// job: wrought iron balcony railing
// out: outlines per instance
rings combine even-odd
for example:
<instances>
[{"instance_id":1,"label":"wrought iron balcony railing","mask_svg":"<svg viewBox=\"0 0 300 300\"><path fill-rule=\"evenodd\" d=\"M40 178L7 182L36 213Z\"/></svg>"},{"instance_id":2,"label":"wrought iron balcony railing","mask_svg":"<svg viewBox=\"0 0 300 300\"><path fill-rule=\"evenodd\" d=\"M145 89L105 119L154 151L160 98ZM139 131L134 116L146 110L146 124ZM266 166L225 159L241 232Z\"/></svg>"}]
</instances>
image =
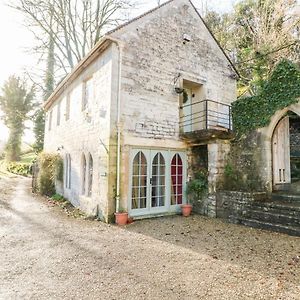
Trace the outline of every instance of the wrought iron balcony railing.
<instances>
[{"instance_id":1,"label":"wrought iron balcony railing","mask_svg":"<svg viewBox=\"0 0 300 300\"><path fill-rule=\"evenodd\" d=\"M187 133L204 130L208 130L210 129L215 130L226 131L228 132L232 130L232 124L231 107L230 105L211 100L201 100L201 101L185 104L180 107L180 133Z\"/></svg>"}]
</instances>

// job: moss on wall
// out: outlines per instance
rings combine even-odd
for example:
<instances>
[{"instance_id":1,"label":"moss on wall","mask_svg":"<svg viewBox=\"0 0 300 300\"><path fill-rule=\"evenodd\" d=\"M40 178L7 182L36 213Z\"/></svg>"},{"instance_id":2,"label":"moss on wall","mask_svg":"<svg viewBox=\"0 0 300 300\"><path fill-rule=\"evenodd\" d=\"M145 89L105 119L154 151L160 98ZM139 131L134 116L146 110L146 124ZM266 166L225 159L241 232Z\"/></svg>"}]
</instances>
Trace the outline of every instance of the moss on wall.
<instances>
[{"instance_id":1,"label":"moss on wall","mask_svg":"<svg viewBox=\"0 0 300 300\"><path fill-rule=\"evenodd\" d=\"M242 98L233 103L232 109L233 115L233 121L236 137L231 146L231 151L229 155L224 175L218 186L219 189L254 192L255 191L267 191L267 179L262 177L263 171L262 169L265 164L263 160L263 151L262 146L264 142L264 138L257 129L268 126L273 115L278 111L298 102L300 97L300 71L299 66L287 60L282 60L275 68L270 78L266 81L261 90L256 96Z\"/></svg>"},{"instance_id":2,"label":"moss on wall","mask_svg":"<svg viewBox=\"0 0 300 300\"><path fill-rule=\"evenodd\" d=\"M262 137L260 133L256 131L253 131L239 139L232 140L231 151L227 158L227 163L225 166L224 174L218 185L218 189L237 191L245 191L249 192L262 191L266 190L264 179L261 177L260 170L262 163L261 147L262 143Z\"/></svg>"},{"instance_id":3,"label":"moss on wall","mask_svg":"<svg viewBox=\"0 0 300 300\"><path fill-rule=\"evenodd\" d=\"M246 97L239 99L233 103L232 107L234 130L238 135L247 134L253 130L267 126L270 122L272 116L279 110L289 106L289 105L297 103L300 97L300 69L296 64L284 59L276 66L271 76L264 84L258 95L250 97Z\"/></svg>"}]
</instances>

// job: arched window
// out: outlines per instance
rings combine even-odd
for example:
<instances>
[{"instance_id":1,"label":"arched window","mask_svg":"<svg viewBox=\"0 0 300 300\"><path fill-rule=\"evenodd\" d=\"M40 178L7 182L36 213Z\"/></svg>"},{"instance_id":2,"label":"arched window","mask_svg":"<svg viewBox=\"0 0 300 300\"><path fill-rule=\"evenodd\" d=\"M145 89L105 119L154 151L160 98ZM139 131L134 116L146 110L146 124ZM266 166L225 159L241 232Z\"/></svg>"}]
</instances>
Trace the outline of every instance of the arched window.
<instances>
[{"instance_id":1,"label":"arched window","mask_svg":"<svg viewBox=\"0 0 300 300\"><path fill-rule=\"evenodd\" d=\"M71 158L70 154L66 154L65 159L65 187L68 189L72 188L71 187Z\"/></svg>"},{"instance_id":2,"label":"arched window","mask_svg":"<svg viewBox=\"0 0 300 300\"><path fill-rule=\"evenodd\" d=\"M88 167L88 196L90 197L92 194L93 178L93 159L91 155L92 154L89 154Z\"/></svg>"},{"instance_id":3,"label":"arched window","mask_svg":"<svg viewBox=\"0 0 300 300\"><path fill-rule=\"evenodd\" d=\"M133 162L132 179L132 200L131 206L132 204L132 209L141 209L146 208L147 198L147 161L145 156L141 150L140 152L138 152L134 158Z\"/></svg>"},{"instance_id":4,"label":"arched window","mask_svg":"<svg viewBox=\"0 0 300 300\"><path fill-rule=\"evenodd\" d=\"M172 159L171 164L171 205L178 205L182 204L183 196L183 165L182 160L179 154L175 154Z\"/></svg>"},{"instance_id":5,"label":"arched window","mask_svg":"<svg viewBox=\"0 0 300 300\"><path fill-rule=\"evenodd\" d=\"M152 204L151 202L152 207L157 207L164 206L165 204L165 168L166 168L165 164L165 160L161 152L157 153L153 159L152 166Z\"/></svg>"},{"instance_id":6,"label":"arched window","mask_svg":"<svg viewBox=\"0 0 300 300\"><path fill-rule=\"evenodd\" d=\"M81 187L82 187L81 189L82 195L85 195L86 191L86 159L84 154L82 154L82 178Z\"/></svg>"}]
</instances>

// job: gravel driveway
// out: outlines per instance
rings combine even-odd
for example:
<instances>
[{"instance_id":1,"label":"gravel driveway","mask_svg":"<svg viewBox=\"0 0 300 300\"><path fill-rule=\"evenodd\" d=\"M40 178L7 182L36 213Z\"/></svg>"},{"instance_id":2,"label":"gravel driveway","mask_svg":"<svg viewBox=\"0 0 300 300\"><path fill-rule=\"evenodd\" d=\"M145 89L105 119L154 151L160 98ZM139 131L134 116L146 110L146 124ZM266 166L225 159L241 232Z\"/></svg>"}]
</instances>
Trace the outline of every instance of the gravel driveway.
<instances>
[{"instance_id":1,"label":"gravel driveway","mask_svg":"<svg viewBox=\"0 0 300 300\"><path fill-rule=\"evenodd\" d=\"M219 220L208 219L200 216L185 218L178 216L139 221L122 228L97 222L70 217L58 207L54 207L44 199L32 196L29 190L30 180L17 178L0 180L0 299L163 299L300 299L300 238L223 223Z\"/></svg>"}]
</instances>

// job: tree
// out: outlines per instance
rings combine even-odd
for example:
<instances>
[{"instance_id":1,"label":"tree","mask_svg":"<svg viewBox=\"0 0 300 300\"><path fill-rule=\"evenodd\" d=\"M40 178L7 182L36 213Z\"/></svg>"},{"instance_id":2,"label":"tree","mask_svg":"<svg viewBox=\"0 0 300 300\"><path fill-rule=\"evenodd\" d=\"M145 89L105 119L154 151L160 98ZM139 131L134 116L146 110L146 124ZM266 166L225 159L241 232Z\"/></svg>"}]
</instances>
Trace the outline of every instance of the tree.
<instances>
[{"instance_id":1,"label":"tree","mask_svg":"<svg viewBox=\"0 0 300 300\"><path fill-rule=\"evenodd\" d=\"M50 96L54 89L54 66L55 62L54 57L54 42L53 37L51 34L49 40L48 52L46 72L44 82L44 87L43 100L46 101ZM35 135L35 140L34 149L38 152L43 151L44 142L45 120L45 114L43 109L41 106L36 112L34 116L34 126L33 130Z\"/></svg>"},{"instance_id":2,"label":"tree","mask_svg":"<svg viewBox=\"0 0 300 300\"><path fill-rule=\"evenodd\" d=\"M48 54L48 45L49 37L52 36L55 49L54 56L58 73L60 70L62 75L68 74L74 67L88 52L99 40L105 31L118 24L122 19L121 14L126 10L135 6L133 0L43 0L15 0L13 7L22 12L25 16L27 21L27 25L34 34L39 43L37 50L43 55Z\"/></svg>"},{"instance_id":3,"label":"tree","mask_svg":"<svg viewBox=\"0 0 300 300\"><path fill-rule=\"evenodd\" d=\"M299 15L291 13L296 6L296 0L242 0L235 5L233 13L224 15L219 15L215 13L208 13L206 17L206 21L227 53L232 57L234 57L237 68L241 76L239 87L240 94L247 92L251 94L256 94L262 87L266 78L270 75L276 64L283 58L288 58L294 60L299 60L299 52L296 51L298 40L295 30L299 27Z\"/></svg>"},{"instance_id":4,"label":"tree","mask_svg":"<svg viewBox=\"0 0 300 300\"><path fill-rule=\"evenodd\" d=\"M74 67L91 49L98 41L106 30L116 25L122 20L121 16L123 11L134 7L134 0L29 0L15 0L11 6L24 14L28 28L32 31L38 42L38 46L34 47L34 52L40 54L42 61L47 55L44 84L39 84L43 92L43 98L40 104L47 100L53 91L55 84L55 77L58 81L63 77L67 75ZM41 107L36 113L34 117L34 130L36 141L34 146L37 152L43 148L45 122L43 109ZM34 74L30 74L30 78L34 79Z\"/></svg>"},{"instance_id":5,"label":"tree","mask_svg":"<svg viewBox=\"0 0 300 300\"><path fill-rule=\"evenodd\" d=\"M32 86L28 91L27 89L25 81L15 76L11 76L4 84L2 91L2 95L0 98L0 107L4 115L3 119L5 124L9 130L9 138L6 147L6 156L7 160L12 161L17 161L20 159L21 147L21 140L24 132L25 126L25 120L28 119L29 112L31 112L34 107L34 89Z\"/></svg>"},{"instance_id":6,"label":"tree","mask_svg":"<svg viewBox=\"0 0 300 300\"><path fill-rule=\"evenodd\" d=\"M35 142L33 146L36 152L40 152L43 150L44 142L45 121L45 114L43 108L39 108L41 109L38 109L34 116L34 125L33 130L35 137Z\"/></svg>"}]
</instances>

